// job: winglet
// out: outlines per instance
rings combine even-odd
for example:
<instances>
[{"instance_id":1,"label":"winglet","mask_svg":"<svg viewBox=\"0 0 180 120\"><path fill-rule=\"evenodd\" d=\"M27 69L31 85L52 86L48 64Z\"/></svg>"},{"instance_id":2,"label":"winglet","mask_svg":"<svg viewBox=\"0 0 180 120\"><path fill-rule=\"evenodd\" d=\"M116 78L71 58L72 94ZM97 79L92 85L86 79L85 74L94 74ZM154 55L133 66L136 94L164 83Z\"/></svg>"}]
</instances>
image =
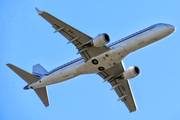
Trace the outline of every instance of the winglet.
<instances>
[{"instance_id":1,"label":"winglet","mask_svg":"<svg viewBox=\"0 0 180 120\"><path fill-rule=\"evenodd\" d=\"M42 13L44 12L40 10L36 7L35 8L36 10L39 15Z\"/></svg>"}]
</instances>

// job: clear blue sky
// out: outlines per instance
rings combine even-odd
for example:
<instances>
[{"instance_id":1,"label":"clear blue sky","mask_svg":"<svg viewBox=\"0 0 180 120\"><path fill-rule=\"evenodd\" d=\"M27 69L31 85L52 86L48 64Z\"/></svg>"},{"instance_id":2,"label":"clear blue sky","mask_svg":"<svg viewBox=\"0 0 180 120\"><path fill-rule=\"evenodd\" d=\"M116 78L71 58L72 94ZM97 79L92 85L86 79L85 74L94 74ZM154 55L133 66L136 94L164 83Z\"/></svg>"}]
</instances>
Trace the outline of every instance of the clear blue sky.
<instances>
[{"instance_id":1,"label":"clear blue sky","mask_svg":"<svg viewBox=\"0 0 180 120\"><path fill-rule=\"evenodd\" d=\"M8 120L12 119L21 120L57 120L55 119L64 120L98 120L102 119L107 120L155 120L160 119L167 120L171 119L178 120L180 111L180 97L179 93L180 89L179 85L180 83L180 53L180 34L179 30L180 26L180 0L150 0L146 1L142 0L128 0L124 1L120 0L113 0L109 1L99 0L95 1L73 0L22 0L0 0L0 39L1 43L0 52L0 71L1 75L0 86L0 120ZM22 90L26 83L4 64L11 63L31 73L33 65L39 63L49 71L56 67L61 65L78 57L76 48L71 44L67 44L67 40L58 33L54 34L54 30L49 23L36 13L35 7L48 12L63 21L92 37L100 33L108 33L111 39L111 43L119 39L156 23L168 23L174 25L177 29L174 34L158 42L129 55L124 61L126 68L135 65L141 69L141 75L136 78L130 80L131 87L139 110L130 114L123 102L117 102L118 97L114 91L110 91L111 87L109 83L102 83L102 78L95 74L89 75L84 75L65 82L54 85L48 86L48 90L50 102L50 106L46 108L40 100L33 90Z\"/></svg>"}]
</instances>

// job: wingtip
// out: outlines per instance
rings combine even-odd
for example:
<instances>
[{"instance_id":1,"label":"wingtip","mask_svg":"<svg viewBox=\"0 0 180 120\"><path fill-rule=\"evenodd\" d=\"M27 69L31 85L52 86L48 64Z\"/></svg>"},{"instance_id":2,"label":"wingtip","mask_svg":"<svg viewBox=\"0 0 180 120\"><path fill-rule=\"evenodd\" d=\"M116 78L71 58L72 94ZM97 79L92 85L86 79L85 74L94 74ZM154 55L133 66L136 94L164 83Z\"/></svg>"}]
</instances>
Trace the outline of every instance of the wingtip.
<instances>
[{"instance_id":1,"label":"wingtip","mask_svg":"<svg viewBox=\"0 0 180 120\"><path fill-rule=\"evenodd\" d=\"M49 103L44 106L46 107L50 106L49 105Z\"/></svg>"},{"instance_id":2,"label":"wingtip","mask_svg":"<svg viewBox=\"0 0 180 120\"><path fill-rule=\"evenodd\" d=\"M44 11L39 10L36 6L35 8L38 14L40 14Z\"/></svg>"},{"instance_id":3,"label":"wingtip","mask_svg":"<svg viewBox=\"0 0 180 120\"><path fill-rule=\"evenodd\" d=\"M13 65L9 63L5 64L9 67L11 65Z\"/></svg>"}]
</instances>

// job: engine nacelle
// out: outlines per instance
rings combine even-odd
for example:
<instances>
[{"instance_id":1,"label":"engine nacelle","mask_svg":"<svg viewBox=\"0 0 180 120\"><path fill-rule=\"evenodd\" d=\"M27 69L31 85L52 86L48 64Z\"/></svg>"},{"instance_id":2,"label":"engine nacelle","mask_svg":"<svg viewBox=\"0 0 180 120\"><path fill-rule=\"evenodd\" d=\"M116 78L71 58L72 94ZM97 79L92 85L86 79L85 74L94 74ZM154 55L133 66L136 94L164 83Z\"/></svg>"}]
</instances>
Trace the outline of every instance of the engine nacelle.
<instances>
[{"instance_id":1,"label":"engine nacelle","mask_svg":"<svg viewBox=\"0 0 180 120\"><path fill-rule=\"evenodd\" d=\"M110 36L109 38L108 34L104 33L102 34L100 34L93 39L91 44L93 45L91 46L97 47L101 47L108 43L110 40Z\"/></svg>"},{"instance_id":2,"label":"engine nacelle","mask_svg":"<svg viewBox=\"0 0 180 120\"><path fill-rule=\"evenodd\" d=\"M136 66L131 66L133 67L129 67L124 73L123 71L122 78L125 79L131 79L139 75L140 73L140 69Z\"/></svg>"}]
</instances>

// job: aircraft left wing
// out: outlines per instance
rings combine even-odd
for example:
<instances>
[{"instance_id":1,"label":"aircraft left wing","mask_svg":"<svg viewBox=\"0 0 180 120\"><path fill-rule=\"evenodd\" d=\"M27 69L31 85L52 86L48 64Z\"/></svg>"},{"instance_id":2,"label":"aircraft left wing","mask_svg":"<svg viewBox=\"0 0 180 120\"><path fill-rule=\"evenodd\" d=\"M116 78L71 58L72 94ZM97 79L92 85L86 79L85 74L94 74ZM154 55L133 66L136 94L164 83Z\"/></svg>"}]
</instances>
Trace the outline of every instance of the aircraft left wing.
<instances>
[{"instance_id":1,"label":"aircraft left wing","mask_svg":"<svg viewBox=\"0 0 180 120\"><path fill-rule=\"evenodd\" d=\"M131 88L129 82L129 80L121 80L116 78L125 71L124 65L122 61L121 62L117 64L111 68L106 70L99 73L98 74L105 80L103 81L108 81L112 86L111 90L112 89L114 89L119 97L118 101L121 100L123 101L131 113L132 112L137 110L137 108L136 103L134 99L133 92L132 94Z\"/></svg>"},{"instance_id":2,"label":"aircraft left wing","mask_svg":"<svg viewBox=\"0 0 180 120\"><path fill-rule=\"evenodd\" d=\"M40 10L36 8L36 10L40 16L41 16L50 23L55 30L54 33L58 32L63 35L63 36L69 40L68 44L69 43L73 43L76 47L78 49L78 53L80 53L84 60L87 61L91 58L91 57L96 56L109 50L109 48L105 46L101 47L91 47L85 46L83 45L93 39L89 36L76 29L60 20L56 18L48 13L44 11L40 11Z\"/></svg>"}]
</instances>

